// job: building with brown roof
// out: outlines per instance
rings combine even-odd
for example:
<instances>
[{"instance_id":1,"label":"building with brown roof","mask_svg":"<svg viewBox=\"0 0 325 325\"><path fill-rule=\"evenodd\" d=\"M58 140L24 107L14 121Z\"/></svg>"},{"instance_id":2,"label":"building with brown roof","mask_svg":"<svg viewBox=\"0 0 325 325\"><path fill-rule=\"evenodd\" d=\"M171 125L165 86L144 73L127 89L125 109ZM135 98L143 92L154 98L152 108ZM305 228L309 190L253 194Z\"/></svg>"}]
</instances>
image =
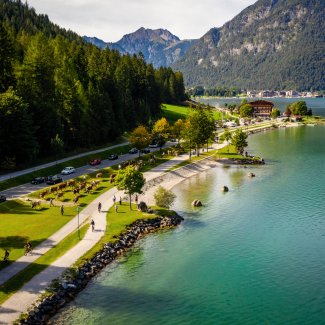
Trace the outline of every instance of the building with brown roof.
<instances>
[{"instance_id":1,"label":"building with brown roof","mask_svg":"<svg viewBox=\"0 0 325 325\"><path fill-rule=\"evenodd\" d=\"M247 103L253 107L254 111L253 115L254 117L269 118L273 109L274 105L272 102L263 100L258 100L256 101Z\"/></svg>"}]
</instances>

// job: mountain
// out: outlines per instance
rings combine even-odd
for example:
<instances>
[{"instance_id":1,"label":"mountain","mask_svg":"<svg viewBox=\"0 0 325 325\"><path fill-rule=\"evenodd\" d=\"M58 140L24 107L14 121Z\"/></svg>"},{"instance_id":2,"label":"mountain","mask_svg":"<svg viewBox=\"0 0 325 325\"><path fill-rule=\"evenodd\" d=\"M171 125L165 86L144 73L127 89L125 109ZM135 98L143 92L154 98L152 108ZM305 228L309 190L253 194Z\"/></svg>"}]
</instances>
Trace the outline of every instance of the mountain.
<instances>
[{"instance_id":1,"label":"mountain","mask_svg":"<svg viewBox=\"0 0 325 325\"><path fill-rule=\"evenodd\" d=\"M171 67L182 72L187 86L201 85L208 87L221 86L260 89L295 89L299 90L314 89L325 89L325 8L325 0L259 0L253 5L248 7L235 17L220 28L213 28L195 43L181 59Z\"/></svg>"},{"instance_id":2,"label":"mountain","mask_svg":"<svg viewBox=\"0 0 325 325\"><path fill-rule=\"evenodd\" d=\"M183 56L194 42L196 40L182 40L165 29L154 29L156 30L141 28L134 32L123 36L122 39L115 43L107 43L95 37L90 37L84 36L85 40L101 48L109 47L111 49L117 49L123 54L127 53L131 54L137 54L141 52L148 63L152 63L154 67L167 66L172 64Z\"/></svg>"}]
</instances>

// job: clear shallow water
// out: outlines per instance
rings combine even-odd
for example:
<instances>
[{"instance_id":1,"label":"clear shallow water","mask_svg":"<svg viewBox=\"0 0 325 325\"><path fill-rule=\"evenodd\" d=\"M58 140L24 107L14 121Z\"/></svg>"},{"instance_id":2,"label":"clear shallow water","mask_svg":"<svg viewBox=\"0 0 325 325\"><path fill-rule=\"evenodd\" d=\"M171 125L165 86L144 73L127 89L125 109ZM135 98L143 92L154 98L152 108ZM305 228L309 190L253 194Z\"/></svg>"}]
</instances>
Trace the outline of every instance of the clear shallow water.
<instances>
[{"instance_id":1,"label":"clear shallow water","mask_svg":"<svg viewBox=\"0 0 325 325\"><path fill-rule=\"evenodd\" d=\"M178 197L175 207L186 219L177 229L149 236L139 242L134 250L125 257L103 271L55 320L55 324L324 324L325 298L325 155L325 127L299 127L257 134L249 138L249 153L260 153L267 160L267 165L253 168L216 168L181 183L174 190ZM203 201L205 207L194 211L190 206L191 201L198 198ZM228 185L231 191L225 194L220 192L221 185ZM257 175L254 179L246 176L251 170Z\"/></svg>"},{"instance_id":2,"label":"clear shallow water","mask_svg":"<svg viewBox=\"0 0 325 325\"><path fill-rule=\"evenodd\" d=\"M301 101L305 101L308 108L312 109L313 115L320 116L325 116L325 98L266 98L266 100L272 101L275 105L275 107L279 108L283 113L288 105L294 102ZM210 106L224 107L225 103L230 104L238 104L243 100L239 98L207 98L201 99L203 98L197 98L198 101L204 103L212 105ZM254 100L258 100L258 98L252 98L247 101Z\"/></svg>"}]
</instances>

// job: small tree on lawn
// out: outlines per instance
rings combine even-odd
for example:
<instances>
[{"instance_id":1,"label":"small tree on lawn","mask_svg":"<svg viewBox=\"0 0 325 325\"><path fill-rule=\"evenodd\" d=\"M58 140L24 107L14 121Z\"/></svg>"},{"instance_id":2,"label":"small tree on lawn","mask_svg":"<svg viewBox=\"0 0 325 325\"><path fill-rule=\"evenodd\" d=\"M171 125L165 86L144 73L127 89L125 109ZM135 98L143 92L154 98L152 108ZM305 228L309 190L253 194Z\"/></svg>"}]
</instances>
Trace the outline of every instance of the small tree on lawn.
<instances>
[{"instance_id":1,"label":"small tree on lawn","mask_svg":"<svg viewBox=\"0 0 325 325\"><path fill-rule=\"evenodd\" d=\"M226 129L223 134L223 136L225 140L226 142L227 140L228 152L229 154L229 142L232 138L232 136L231 132L227 129Z\"/></svg>"},{"instance_id":2,"label":"small tree on lawn","mask_svg":"<svg viewBox=\"0 0 325 325\"><path fill-rule=\"evenodd\" d=\"M142 194L142 188L145 183L145 179L140 171L136 170L133 166L129 166L124 169L120 170L119 170L115 178L115 186L116 184L118 190L124 190L126 194L130 195L129 196L130 208L131 210L131 196L136 193Z\"/></svg>"},{"instance_id":3,"label":"small tree on lawn","mask_svg":"<svg viewBox=\"0 0 325 325\"><path fill-rule=\"evenodd\" d=\"M172 191L168 190L161 186L160 185L156 191L155 190L154 196L155 202L157 206L169 209L170 207L173 203L176 197L176 196Z\"/></svg>"},{"instance_id":4,"label":"small tree on lawn","mask_svg":"<svg viewBox=\"0 0 325 325\"><path fill-rule=\"evenodd\" d=\"M243 129L238 129L233 133L232 137L231 144L234 145L238 153L243 154L245 146L246 148L248 144L247 139L248 135L241 130Z\"/></svg>"}]
</instances>

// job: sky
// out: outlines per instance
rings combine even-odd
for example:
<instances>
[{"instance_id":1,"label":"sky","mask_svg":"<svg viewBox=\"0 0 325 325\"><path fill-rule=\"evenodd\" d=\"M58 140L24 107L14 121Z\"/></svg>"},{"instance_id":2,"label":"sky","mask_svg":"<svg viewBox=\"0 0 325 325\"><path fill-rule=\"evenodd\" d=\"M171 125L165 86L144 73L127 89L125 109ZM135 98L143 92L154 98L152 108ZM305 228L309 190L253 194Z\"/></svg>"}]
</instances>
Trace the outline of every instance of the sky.
<instances>
[{"instance_id":1,"label":"sky","mask_svg":"<svg viewBox=\"0 0 325 325\"><path fill-rule=\"evenodd\" d=\"M35 9L38 14L47 14L51 21L66 29L70 29L80 35L93 36L97 37L107 42L115 42L122 38L123 35L134 32L141 27L155 29L160 28L167 29L172 33L182 39L190 39L201 38L211 27L220 27L226 22L230 20L246 7L256 2L256 0L27 0L28 4Z\"/></svg>"}]
</instances>

